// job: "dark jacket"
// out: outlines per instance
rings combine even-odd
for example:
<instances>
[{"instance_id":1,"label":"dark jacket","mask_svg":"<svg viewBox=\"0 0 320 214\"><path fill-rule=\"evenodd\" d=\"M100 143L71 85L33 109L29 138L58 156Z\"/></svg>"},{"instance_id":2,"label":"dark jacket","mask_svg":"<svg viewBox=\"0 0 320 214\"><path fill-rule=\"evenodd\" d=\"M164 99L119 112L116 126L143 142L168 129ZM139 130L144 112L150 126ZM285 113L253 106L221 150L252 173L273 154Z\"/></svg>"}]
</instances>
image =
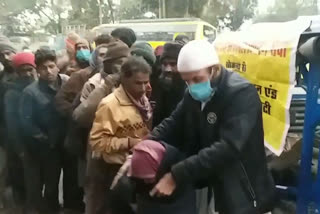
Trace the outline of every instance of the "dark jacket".
<instances>
[{"instance_id":1,"label":"dark jacket","mask_svg":"<svg viewBox=\"0 0 320 214\"><path fill-rule=\"evenodd\" d=\"M58 84L58 89L53 89L48 86L47 82L40 80L33 83L24 89L21 99L20 104L20 117L22 125L22 128L27 139L28 138L27 147L36 153L37 150L60 147L63 142L66 127L66 123L65 119L56 109L54 103L54 99L57 92L65 82L67 80L67 76L62 74L57 78ZM46 136L47 138L46 142L41 142L34 137L39 135Z\"/></svg>"},{"instance_id":2,"label":"dark jacket","mask_svg":"<svg viewBox=\"0 0 320 214\"><path fill-rule=\"evenodd\" d=\"M170 117L166 119L152 131L150 138L159 141L164 141L178 148L189 157L171 168L172 173L178 186L182 186L191 183L197 185L201 183L213 187L215 195L217 210L223 214L255 214L268 212L272 209L274 197L274 183L266 164L261 103L255 87L236 73L222 69L221 75L212 85L217 87L217 91L211 100L206 105L202 112L200 102L194 101L187 91L184 98Z\"/></svg>"},{"instance_id":3,"label":"dark jacket","mask_svg":"<svg viewBox=\"0 0 320 214\"><path fill-rule=\"evenodd\" d=\"M76 105L72 115L74 123L80 129L84 130L87 129L85 141L80 144L78 144L77 148L83 148L77 153L83 156L86 152L88 134L95 118L95 114L98 106L102 99L111 93L119 84L120 79L119 74L121 65L118 65L115 69L116 73L109 75L103 71L101 71L90 78L84 85L80 95L80 100L77 105ZM94 84L91 83L91 80L96 78L99 80ZM101 83L102 79L104 83L100 85L98 82ZM84 131L81 133L83 134L86 132Z\"/></svg>"},{"instance_id":4,"label":"dark jacket","mask_svg":"<svg viewBox=\"0 0 320 214\"><path fill-rule=\"evenodd\" d=\"M55 100L56 107L58 111L61 114L70 118L74 109L74 108L73 104L75 99L77 96L81 91L83 87L83 86L90 77L94 75L94 70L90 67L86 67L88 68L83 69L72 74L70 78L66 84L64 84L57 94Z\"/></svg>"},{"instance_id":5,"label":"dark jacket","mask_svg":"<svg viewBox=\"0 0 320 214\"><path fill-rule=\"evenodd\" d=\"M151 197L149 193L153 188L156 184L146 184L141 181L137 179L132 179L128 182L126 177L123 177L115 188L115 192L125 192L127 197L129 194L127 193L135 193L138 209L137 214L164 214L196 214L196 200L195 191L191 184L181 187L181 186L174 192L172 196L168 197L160 198L155 196ZM166 148L166 152L157 173L156 180L159 181L166 173L170 172L171 167L175 164L184 159L184 156L175 148L167 144L163 144Z\"/></svg>"},{"instance_id":6,"label":"dark jacket","mask_svg":"<svg viewBox=\"0 0 320 214\"><path fill-rule=\"evenodd\" d=\"M11 86L14 81L17 77L17 74L13 71L9 70L5 68L4 70L0 72L0 140L0 146L4 146L5 143L7 138L7 133L5 119L5 112L4 97L6 92Z\"/></svg>"},{"instance_id":7,"label":"dark jacket","mask_svg":"<svg viewBox=\"0 0 320 214\"><path fill-rule=\"evenodd\" d=\"M73 113L73 120L78 123L81 127L91 128L92 125L95 118L95 114L99 104L103 98L112 93L115 88L119 86L120 79L120 75L116 74L112 74L104 77L101 78L103 78L105 83L99 86L95 87L91 86L89 91L87 89L88 96L82 100ZM90 83L88 81L84 86L82 93L86 88L87 88Z\"/></svg>"},{"instance_id":8,"label":"dark jacket","mask_svg":"<svg viewBox=\"0 0 320 214\"><path fill-rule=\"evenodd\" d=\"M155 103L155 106L153 114L153 127L157 126L158 125L166 118L170 116L173 111L174 111L178 104L182 99L183 98L186 86L184 82L184 81L181 80L175 81L173 86L169 87L161 82L161 78L157 81L153 80L152 87L152 92L151 103Z\"/></svg>"},{"instance_id":9,"label":"dark jacket","mask_svg":"<svg viewBox=\"0 0 320 214\"><path fill-rule=\"evenodd\" d=\"M22 95L24 88L33 82L29 79L25 78L18 78L13 83L9 85L4 97L5 115L6 126L7 130L8 142L12 145L16 152L23 152L23 139L21 133L21 124L19 116L19 107L20 99Z\"/></svg>"},{"instance_id":10,"label":"dark jacket","mask_svg":"<svg viewBox=\"0 0 320 214\"><path fill-rule=\"evenodd\" d=\"M68 118L67 135L64 144L65 147L70 154L77 155L81 155L84 153L89 131L87 128L83 128L79 126L76 122L72 120L72 113L79 103L79 98L83 87L87 80L94 75L96 71L91 67L89 67L73 73L68 81L63 85L61 89L57 94L55 98L55 104L58 112Z\"/></svg>"}]
</instances>

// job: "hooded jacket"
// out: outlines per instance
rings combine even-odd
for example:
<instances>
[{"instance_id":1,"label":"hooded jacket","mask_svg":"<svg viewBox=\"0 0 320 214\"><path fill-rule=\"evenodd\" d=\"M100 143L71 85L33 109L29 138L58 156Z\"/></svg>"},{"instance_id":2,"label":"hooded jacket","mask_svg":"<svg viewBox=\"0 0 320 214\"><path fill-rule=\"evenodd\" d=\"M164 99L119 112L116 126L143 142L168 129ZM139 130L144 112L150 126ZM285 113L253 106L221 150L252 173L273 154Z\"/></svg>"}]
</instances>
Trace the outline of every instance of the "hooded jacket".
<instances>
[{"instance_id":1,"label":"hooded jacket","mask_svg":"<svg viewBox=\"0 0 320 214\"><path fill-rule=\"evenodd\" d=\"M211 85L217 89L215 94L201 111L201 103L193 100L188 91L173 113L151 132L150 139L157 141L164 141L176 147L189 157L175 165L170 169L178 187L188 184L208 186L212 185L214 190L217 210L221 213L228 214L256 214L265 213L273 209L275 190L274 183L266 163L261 103L255 87L236 73L222 69L220 76Z\"/></svg>"}]
</instances>

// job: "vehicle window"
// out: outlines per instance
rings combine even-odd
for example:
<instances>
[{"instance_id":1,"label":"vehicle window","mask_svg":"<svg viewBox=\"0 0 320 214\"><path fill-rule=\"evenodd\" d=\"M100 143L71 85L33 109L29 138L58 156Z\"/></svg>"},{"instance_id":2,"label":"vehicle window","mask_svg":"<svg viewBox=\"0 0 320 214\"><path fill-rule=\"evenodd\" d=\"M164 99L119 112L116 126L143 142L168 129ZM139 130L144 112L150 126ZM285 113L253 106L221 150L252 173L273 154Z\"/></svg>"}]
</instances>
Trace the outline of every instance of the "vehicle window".
<instances>
[{"instance_id":1,"label":"vehicle window","mask_svg":"<svg viewBox=\"0 0 320 214\"><path fill-rule=\"evenodd\" d=\"M195 39L195 34L197 27L197 25L193 24L180 24L182 25L174 24L155 24L151 25L152 24L131 25L129 24L124 27L129 27L133 29L136 33L137 37L137 40L142 41L172 41L174 37L177 33L180 33L185 35L189 37L191 41L192 40ZM99 34L104 33L110 33L111 31L115 29L111 27L106 27L98 30Z\"/></svg>"},{"instance_id":2,"label":"vehicle window","mask_svg":"<svg viewBox=\"0 0 320 214\"><path fill-rule=\"evenodd\" d=\"M176 33L174 32L138 32L137 35L137 40L142 41L172 41ZM195 33L191 32L184 32L186 33L182 33L192 40L195 39Z\"/></svg>"}]
</instances>

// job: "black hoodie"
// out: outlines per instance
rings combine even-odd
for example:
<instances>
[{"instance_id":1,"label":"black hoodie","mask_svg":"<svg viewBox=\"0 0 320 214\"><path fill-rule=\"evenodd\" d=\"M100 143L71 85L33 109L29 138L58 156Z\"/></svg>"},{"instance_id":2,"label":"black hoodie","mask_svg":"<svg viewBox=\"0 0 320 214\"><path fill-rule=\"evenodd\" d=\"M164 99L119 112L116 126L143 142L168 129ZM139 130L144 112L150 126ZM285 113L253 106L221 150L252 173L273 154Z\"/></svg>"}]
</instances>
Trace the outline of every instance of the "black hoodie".
<instances>
[{"instance_id":1,"label":"black hoodie","mask_svg":"<svg viewBox=\"0 0 320 214\"><path fill-rule=\"evenodd\" d=\"M4 113L7 130L8 137L9 143L12 143L17 152L22 151L22 139L23 139L20 133L21 126L19 116L19 104L22 93L25 87L26 87L33 82L33 78L19 78L9 84L8 83L8 87L4 97L4 103L5 109Z\"/></svg>"}]
</instances>

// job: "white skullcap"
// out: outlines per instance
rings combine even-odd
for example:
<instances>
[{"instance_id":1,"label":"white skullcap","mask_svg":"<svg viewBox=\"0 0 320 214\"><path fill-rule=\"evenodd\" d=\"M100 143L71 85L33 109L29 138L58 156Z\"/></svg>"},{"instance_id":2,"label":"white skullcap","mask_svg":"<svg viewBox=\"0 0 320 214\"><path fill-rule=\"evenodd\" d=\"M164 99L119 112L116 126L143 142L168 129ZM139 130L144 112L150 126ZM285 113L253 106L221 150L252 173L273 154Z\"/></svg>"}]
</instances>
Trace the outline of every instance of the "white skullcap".
<instances>
[{"instance_id":1,"label":"white skullcap","mask_svg":"<svg viewBox=\"0 0 320 214\"><path fill-rule=\"evenodd\" d=\"M219 64L219 59L216 51L213 45L207 41L203 40L195 40L186 44L181 50L178 57L177 67L179 72L191 72L210 67L214 65Z\"/></svg>"}]
</instances>

